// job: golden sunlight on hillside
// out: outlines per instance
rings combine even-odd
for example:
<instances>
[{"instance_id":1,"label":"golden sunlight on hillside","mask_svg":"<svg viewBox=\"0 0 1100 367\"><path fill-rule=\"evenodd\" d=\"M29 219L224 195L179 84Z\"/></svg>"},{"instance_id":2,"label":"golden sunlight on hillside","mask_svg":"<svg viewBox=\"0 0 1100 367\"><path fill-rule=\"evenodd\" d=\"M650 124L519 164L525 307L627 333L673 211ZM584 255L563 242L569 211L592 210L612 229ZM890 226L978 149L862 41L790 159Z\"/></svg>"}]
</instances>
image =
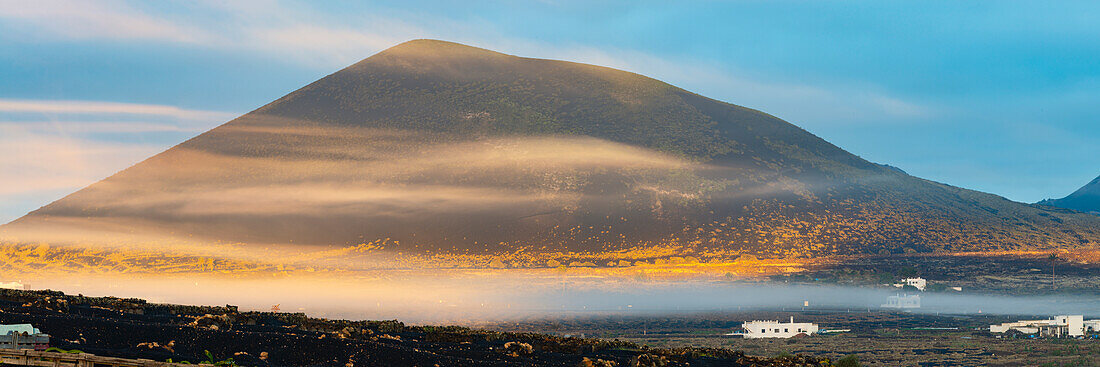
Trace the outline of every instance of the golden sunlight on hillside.
<instances>
[{"instance_id":1,"label":"golden sunlight on hillside","mask_svg":"<svg viewBox=\"0 0 1100 367\"><path fill-rule=\"evenodd\" d=\"M0 243L0 274L10 278L20 275L101 274L161 275L199 274L240 277L322 274L372 277L394 272L478 271L545 276L562 275L644 280L677 279L749 279L766 277L777 274L796 273L870 255L810 257L798 252L787 252L793 256L762 258L749 253L724 251L693 240L610 251L532 251L522 248L509 252L463 253L439 253L405 248L399 242L384 239L358 245L309 251L298 248L270 248L266 257L258 257L239 246L227 245L217 246L217 255L198 256L193 253L170 252L136 249L132 246L117 246L109 248L74 247L40 244ZM1059 258L1080 263L1100 263L1100 250L1085 249L1071 250L1057 250ZM934 256L972 255L1034 257L1047 255L1050 251L1019 251L1005 250L976 253L939 251ZM926 254L895 254L889 256L926 256ZM786 240L798 240L795 235ZM781 232L776 238L784 238Z\"/></svg>"}]
</instances>

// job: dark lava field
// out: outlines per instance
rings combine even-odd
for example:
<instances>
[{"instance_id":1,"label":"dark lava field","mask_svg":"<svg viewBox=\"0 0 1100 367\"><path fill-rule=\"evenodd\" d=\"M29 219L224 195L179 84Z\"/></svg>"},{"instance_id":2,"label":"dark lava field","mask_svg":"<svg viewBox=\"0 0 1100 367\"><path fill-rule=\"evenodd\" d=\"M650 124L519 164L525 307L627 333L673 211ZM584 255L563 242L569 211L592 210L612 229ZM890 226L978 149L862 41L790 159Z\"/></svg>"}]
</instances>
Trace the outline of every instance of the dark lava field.
<instances>
[{"instance_id":1,"label":"dark lava field","mask_svg":"<svg viewBox=\"0 0 1100 367\"><path fill-rule=\"evenodd\" d=\"M241 312L234 306L191 306L154 304L138 299L74 296L52 291L0 290L0 324L30 323L52 336L51 345L66 350L74 349L97 355L196 363L221 362L243 366L620 366L827 366L831 363L825 358L802 356L758 357L723 348L650 348L626 341L561 337L542 334L485 331L461 327L409 326L397 321L354 321L311 318L299 313Z\"/></svg>"}]
</instances>

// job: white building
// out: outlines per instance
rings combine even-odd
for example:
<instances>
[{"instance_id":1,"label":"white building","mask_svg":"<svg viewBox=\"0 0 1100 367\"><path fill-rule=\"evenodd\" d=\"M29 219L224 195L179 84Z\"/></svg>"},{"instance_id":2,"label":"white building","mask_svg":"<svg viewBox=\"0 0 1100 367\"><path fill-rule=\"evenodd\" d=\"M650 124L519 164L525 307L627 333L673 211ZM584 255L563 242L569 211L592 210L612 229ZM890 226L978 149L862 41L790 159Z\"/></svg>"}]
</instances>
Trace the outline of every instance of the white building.
<instances>
[{"instance_id":1,"label":"white building","mask_svg":"<svg viewBox=\"0 0 1100 367\"><path fill-rule=\"evenodd\" d=\"M1092 320L1086 320L1083 322L1085 330L1083 331L1086 333L1100 333L1100 319L1096 319Z\"/></svg>"},{"instance_id":2,"label":"white building","mask_svg":"<svg viewBox=\"0 0 1100 367\"><path fill-rule=\"evenodd\" d=\"M886 308L909 309L921 307L921 298L919 295L899 294L888 296L887 303L881 305L881 307Z\"/></svg>"},{"instance_id":3,"label":"white building","mask_svg":"<svg viewBox=\"0 0 1100 367\"><path fill-rule=\"evenodd\" d=\"M912 286L922 292L926 289L927 285L927 280L919 277L911 278L902 279L900 283L894 284L895 287L901 288L905 286Z\"/></svg>"},{"instance_id":4,"label":"white building","mask_svg":"<svg viewBox=\"0 0 1100 367\"><path fill-rule=\"evenodd\" d=\"M1049 320L1023 320L1015 322L1003 323L999 325L990 325L990 333L1003 333L1013 330L1025 334L1037 334L1043 337L1054 337L1069 336L1071 337L1082 336L1088 333L1100 332L1100 320L1084 320L1082 315L1061 315Z\"/></svg>"},{"instance_id":5,"label":"white building","mask_svg":"<svg viewBox=\"0 0 1100 367\"><path fill-rule=\"evenodd\" d=\"M782 323L777 320L763 321L759 320L743 323L742 326L745 332L739 334L746 338L790 338L800 335L807 336L818 333L819 329L818 325L811 323L795 323L792 315L789 323Z\"/></svg>"},{"instance_id":6,"label":"white building","mask_svg":"<svg viewBox=\"0 0 1100 367\"><path fill-rule=\"evenodd\" d=\"M0 349L25 349L44 350L48 348L50 336L41 332L41 331L30 324L14 324L10 325L0 325Z\"/></svg>"}]
</instances>

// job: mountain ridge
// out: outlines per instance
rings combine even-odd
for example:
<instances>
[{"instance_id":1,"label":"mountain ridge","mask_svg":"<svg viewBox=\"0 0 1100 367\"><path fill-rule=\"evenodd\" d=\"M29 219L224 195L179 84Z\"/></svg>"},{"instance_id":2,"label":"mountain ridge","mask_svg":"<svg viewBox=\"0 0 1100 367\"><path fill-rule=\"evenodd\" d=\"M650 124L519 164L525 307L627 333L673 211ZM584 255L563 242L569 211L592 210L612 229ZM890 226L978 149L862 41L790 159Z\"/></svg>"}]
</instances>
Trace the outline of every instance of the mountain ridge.
<instances>
[{"instance_id":1,"label":"mountain ridge","mask_svg":"<svg viewBox=\"0 0 1100 367\"><path fill-rule=\"evenodd\" d=\"M1040 201L1036 204L1059 207L1097 214L1100 214L1100 176L1094 179L1077 190L1063 198L1057 199L1048 199Z\"/></svg>"}]
</instances>

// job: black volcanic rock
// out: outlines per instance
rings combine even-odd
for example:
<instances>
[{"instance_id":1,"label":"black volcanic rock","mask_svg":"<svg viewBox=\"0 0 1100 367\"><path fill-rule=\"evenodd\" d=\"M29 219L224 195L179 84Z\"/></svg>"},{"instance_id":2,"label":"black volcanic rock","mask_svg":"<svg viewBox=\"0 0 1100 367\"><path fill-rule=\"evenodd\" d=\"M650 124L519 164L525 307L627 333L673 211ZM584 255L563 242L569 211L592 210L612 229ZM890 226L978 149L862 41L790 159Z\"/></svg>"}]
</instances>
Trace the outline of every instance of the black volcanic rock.
<instances>
[{"instance_id":1,"label":"black volcanic rock","mask_svg":"<svg viewBox=\"0 0 1100 367\"><path fill-rule=\"evenodd\" d=\"M644 76L603 67L568 62L517 57L443 41L415 40L390 48L1 227L7 237L26 242L106 242L148 240L165 247L180 241L241 242L251 244L349 245L383 240L399 253L457 253L627 250L641 246L668 244L709 253L752 253L769 256L980 250L1093 246L1100 241L1100 218L1013 202L1000 197L928 181L861 159L789 123L759 111L713 100Z\"/></svg>"},{"instance_id":2,"label":"black volcanic rock","mask_svg":"<svg viewBox=\"0 0 1100 367\"><path fill-rule=\"evenodd\" d=\"M1069 195L1060 199L1045 199L1037 204L1072 209L1084 212L1088 212L1096 214L1100 214L1100 175L1098 177Z\"/></svg>"}]
</instances>

